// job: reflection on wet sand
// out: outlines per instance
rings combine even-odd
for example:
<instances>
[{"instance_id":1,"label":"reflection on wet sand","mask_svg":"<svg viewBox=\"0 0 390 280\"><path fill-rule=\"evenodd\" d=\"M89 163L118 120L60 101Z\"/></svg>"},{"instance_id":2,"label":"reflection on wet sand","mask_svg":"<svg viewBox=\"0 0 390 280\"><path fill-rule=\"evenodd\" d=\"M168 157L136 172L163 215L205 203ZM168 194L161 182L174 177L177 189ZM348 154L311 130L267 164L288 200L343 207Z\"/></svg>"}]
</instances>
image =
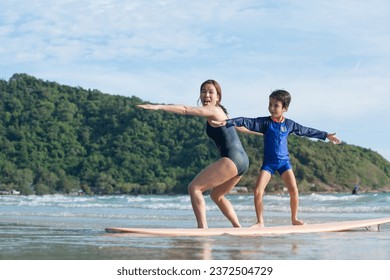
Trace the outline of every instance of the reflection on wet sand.
<instances>
[{"instance_id":1,"label":"reflection on wet sand","mask_svg":"<svg viewBox=\"0 0 390 280\"><path fill-rule=\"evenodd\" d=\"M264 259L264 255L268 259L288 259L300 253L299 241L277 236L258 237L241 237L227 236L205 237L168 237L144 236L128 234L106 234L105 236L111 238L117 237L119 242L118 247L105 248L105 250L116 251L116 255L120 258L124 258L139 259L142 255L141 259L182 260L216 260L220 259L241 260L253 260Z\"/></svg>"},{"instance_id":2,"label":"reflection on wet sand","mask_svg":"<svg viewBox=\"0 0 390 280\"><path fill-rule=\"evenodd\" d=\"M217 237L195 238L191 239L185 238L173 238L170 248L165 251L165 257L169 259L200 260L231 259L229 260L261 259L264 254L268 254L268 258L275 259L280 259L281 249L279 245L273 246L275 243L275 239L271 238L267 238L259 239L259 237L244 237L223 236L221 237ZM286 257L297 254L299 251L299 245L296 243L286 242L286 247L282 250ZM270 249L274 246L274 250Z\"/></svg>"}]
</instances>

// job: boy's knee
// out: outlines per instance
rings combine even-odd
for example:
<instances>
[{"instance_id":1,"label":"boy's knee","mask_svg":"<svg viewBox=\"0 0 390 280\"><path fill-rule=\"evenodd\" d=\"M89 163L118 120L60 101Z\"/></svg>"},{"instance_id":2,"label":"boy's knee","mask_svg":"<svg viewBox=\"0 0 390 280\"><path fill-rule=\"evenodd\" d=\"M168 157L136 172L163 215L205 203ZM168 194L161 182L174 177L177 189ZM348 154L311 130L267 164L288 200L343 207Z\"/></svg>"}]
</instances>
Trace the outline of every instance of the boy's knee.
<instances>
[{"instance_id":1,"label":"boy's knee","mask_svg":"<svg viewBox=\"0 0 390 280\"><path fill-rule=\"evenodd\" d=\"M263 196L265 191L258 188L255 188L254 191L254 195L257 196Z\"/></svg>"},{"instance_id":2,"label":"boy's knee","mask_svg":"<svg viewBox=\"0 0 390 280\"><path fill-rule=\"evenodd\" d=\"M298 189L296 188L291 188L289 189L288 189L290 197L298 197L299 195Z\"/></svg>"}]
</instances>

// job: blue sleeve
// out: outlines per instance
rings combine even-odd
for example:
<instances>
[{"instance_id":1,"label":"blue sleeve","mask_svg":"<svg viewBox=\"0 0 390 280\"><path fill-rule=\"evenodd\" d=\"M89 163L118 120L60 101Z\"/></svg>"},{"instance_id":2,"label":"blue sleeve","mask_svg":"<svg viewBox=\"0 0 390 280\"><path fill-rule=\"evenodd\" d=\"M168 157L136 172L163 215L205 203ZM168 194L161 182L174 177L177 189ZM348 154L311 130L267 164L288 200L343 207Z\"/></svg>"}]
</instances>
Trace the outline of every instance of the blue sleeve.
<instances>
[{"instance_id":1,"label":"blue sleeve","mask_svg":"<svg viewBox=\"0 0 390 280\"><path fill-rule=\"evenodd\" d=\"M305 136L311 138L315 138L325 140L327 136L327 132L318 130L313 128L303 126L291 120L286 119L286 123L287 125L290 129L290 133L293 133L299 136Z\"/></svg>"},{"instance_id":2,"label":"blue sleeve","mask_svg":"<svg viewBox=\"0 0 390 280\"><path fill-rule=\"evenodd\" d=\"M269 118L260 117L258 118L253 118L237 117L239 118L234 118L226 120L226 127L236 126L239 127L244 127L252 131L263 133L265 133L265 125L266 121L265 120Z\"/></svg>"}]
</instances>

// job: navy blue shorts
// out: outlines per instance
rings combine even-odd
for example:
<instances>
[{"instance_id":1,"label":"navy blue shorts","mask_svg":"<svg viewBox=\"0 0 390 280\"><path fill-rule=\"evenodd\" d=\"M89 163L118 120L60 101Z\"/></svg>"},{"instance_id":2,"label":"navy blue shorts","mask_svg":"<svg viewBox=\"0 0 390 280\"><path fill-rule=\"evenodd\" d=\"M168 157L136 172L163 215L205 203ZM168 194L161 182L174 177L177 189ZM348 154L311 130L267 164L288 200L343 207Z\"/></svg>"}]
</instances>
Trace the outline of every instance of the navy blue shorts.
<instances>
[{"instance_id":1,"label":"navy blue shorts","mask_svg":"<svg viewBox=\"0 0 390 280\"><path fill-rule=\"evenodd\" d=\"M292 169L292 165L290 161L291 160L279 160L281 161L271 163L267 162L263 162L263 164L261 168L261 170L264 170L268 172L272 175L277 171L281 175L286 171Z\"/></svg>"}]
</instances>

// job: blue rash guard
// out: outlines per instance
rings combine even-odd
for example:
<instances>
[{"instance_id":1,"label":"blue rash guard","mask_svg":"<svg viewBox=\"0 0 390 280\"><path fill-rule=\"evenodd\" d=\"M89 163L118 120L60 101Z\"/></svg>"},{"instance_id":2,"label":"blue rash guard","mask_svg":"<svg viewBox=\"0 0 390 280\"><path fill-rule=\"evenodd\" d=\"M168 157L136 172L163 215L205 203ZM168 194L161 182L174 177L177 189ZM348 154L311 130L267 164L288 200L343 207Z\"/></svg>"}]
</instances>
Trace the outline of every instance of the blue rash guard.
<instances>
[{"instance_id":1,"label":"blue rash guard","mask_svg":"<svg viewBox=\"0 0 390 280\"><path fill-rule=\"evenodd\" d=\"M227 128L226 126L218 127L212 127L207 121L206 132L208 137L212 139L216 145L220 152L220 157L226 157L232 160L236 166L238 171L239 176L246 172L249 166L249 160L247 155L245 151L242 146L241 142L234 127Z\"/></svg>"},{"instance_id":2,"label":"blue rash guard","mask_svg":"<svg viewBox=\"0 0 390 280\"><path fill-rule=\"evenodd\" d=\"M281 174L286 170L291 169L291 165L289 155L287 141L289 134L293 133L299 136L303 136L325 140L327 136L327 132L303 126L289 119L286 119L282 122L274 122L271 117L248 118L240 117L227 120L226 123L226 127L237 126L243 126L252 131L259 132L264 134L264 161L261 169L269 171L273 175L276 169Z\"/></svg>"}]
</instances>

